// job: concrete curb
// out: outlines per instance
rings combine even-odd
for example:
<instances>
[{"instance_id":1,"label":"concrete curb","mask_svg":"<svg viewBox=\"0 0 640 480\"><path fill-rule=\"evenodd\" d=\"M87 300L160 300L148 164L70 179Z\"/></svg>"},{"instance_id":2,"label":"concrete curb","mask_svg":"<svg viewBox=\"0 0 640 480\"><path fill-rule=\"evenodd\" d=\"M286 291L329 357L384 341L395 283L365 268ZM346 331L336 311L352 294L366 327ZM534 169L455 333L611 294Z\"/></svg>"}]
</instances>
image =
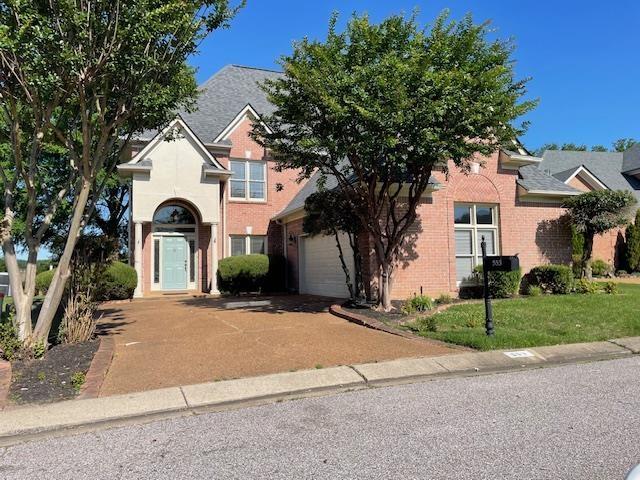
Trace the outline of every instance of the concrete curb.
<instances>
[{"instance_id":1,"label":"concrete curb","mask_svg":"<svg viewBox=\"0 0 640 480\"><path fill-rule=\"evenodd\" d=\"M0 410L4 409L4 408L8 403L8 399L10 388L12 376L12 370L11 363L7 361L0 360Z\"/></svg>"},{"instance_id":2,"label":"concrete curb","mask_svg":"<svg viewBox=\"0 0 640 480\"><path fill-rule=\"evenodd\" d=\"M85 378L85 382L81 388L80 392L76 399L85 399L98 397L100 389L108 371L114 354L115 346L115 342L112 336L103 336L98 338L100 339L100 345L93 358Z\"/></svg>"},{"instance_id":3,"label":"concrete curb","mask_svg":"<svg viewBox=\"0 0 640 480\"><path fill-rule=\"evenodd\" d=\"M640 348L640 337L601 342L561 345L514 351L496 351L468 353L435 357L414 358L313 370L308 370L156 390L117 396L75 400L43 405L21 407L0 411L0 446L10 445L45 435L52 435L71 430L82 430L198 413L266 403L279 399L302 397L361 389L384 385L408 383L448 377L478 375L584 362L630 357L634 350L618 343L625 343Z\"/></svg>"}]
</instances>

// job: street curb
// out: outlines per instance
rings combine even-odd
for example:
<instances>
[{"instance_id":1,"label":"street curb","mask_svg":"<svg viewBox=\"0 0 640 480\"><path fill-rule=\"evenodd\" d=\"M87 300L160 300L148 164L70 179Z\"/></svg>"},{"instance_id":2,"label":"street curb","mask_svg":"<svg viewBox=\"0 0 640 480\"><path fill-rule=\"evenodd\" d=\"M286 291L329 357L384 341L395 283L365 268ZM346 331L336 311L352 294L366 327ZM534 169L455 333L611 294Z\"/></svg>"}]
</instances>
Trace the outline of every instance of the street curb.
<instances>
[{"instance_id":1,"label":"street curb","mask_svg":"<svg viewBox=\"0 0 640 480\"><path fill-rule=\"evenodd\" d=\"M513 351L495 351L466 353L433 357L413 358L381 362L275 374L241 379L161 389L124 395L75 400L43 405L27 406L0 411L0 446L6 446L37 438L153 420L265 404L280 400L307 397L391 385L465 376L472 376L624 358L629 358L633 355L630 349L612 341L542 347ZM640 344L640 337L629 339L617 339L629 343Z\"/></svg>"},{"instance_id":2,"label":"street curb","mask_svg":"<svg viewBox=\"0 0 640 480\"><path fill-rule=\"evenodd\" d=\"M99 347L94 356L85 377L85 381L76 399L85 399L98 397L100 389L109 370L114 353L115 347L115 342L112 336L99 336L100 343Z\"/></svg>"},{"instance_id":3,"label":"street curb","mask_svg":"<svg viewBox=\"0 0 640 480\"><path fill-rule=\"evenodd\" d=\"M10 388L12 376L12 370L11 363L7 361L0 360L0 410L4 409L8 403L8 399Z\"/></svg>"}]
</instances>

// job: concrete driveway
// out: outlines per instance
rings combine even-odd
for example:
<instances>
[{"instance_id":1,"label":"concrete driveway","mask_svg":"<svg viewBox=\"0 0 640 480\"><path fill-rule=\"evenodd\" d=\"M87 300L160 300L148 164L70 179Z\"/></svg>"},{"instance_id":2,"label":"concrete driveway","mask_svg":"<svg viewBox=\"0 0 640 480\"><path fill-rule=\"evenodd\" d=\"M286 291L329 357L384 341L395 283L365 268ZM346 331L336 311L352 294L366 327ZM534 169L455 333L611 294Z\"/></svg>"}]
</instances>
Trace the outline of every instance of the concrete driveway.
<instances>
[{"instance_id":1,"label":"concrete driveway","mask_svg":"<svg viewBox=\"0 0 640 480\"><path fill-rule=\"evenodd\" d=\"M423 339L412 340L358 326L328 313L330 299L307 296L277 296L269 297L211 298L175 297L139 300L128 303L103 305L101 309L104 315L98 327L99 334L113 336L116 345L113 361L100 392L101 396L219 380L338 365L379 361L397 358L440 355L457 352L440 344Z\"/></svg>"}]
</instances>

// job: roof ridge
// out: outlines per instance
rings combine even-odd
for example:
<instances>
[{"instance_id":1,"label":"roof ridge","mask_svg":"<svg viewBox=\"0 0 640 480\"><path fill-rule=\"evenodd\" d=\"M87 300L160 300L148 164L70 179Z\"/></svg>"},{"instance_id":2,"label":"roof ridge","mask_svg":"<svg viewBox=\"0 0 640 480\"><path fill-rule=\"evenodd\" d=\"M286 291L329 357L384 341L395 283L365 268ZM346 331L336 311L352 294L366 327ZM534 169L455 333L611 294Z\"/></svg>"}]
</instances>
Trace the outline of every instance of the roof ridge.
<instances>
[{"instance_id":1,"label":"roof ridge","mask_svg":"<svg viewBox=\"0 0 640 480\"><path fill-rule=\"evenodd\" d=\"M272 68L258 67L251 66L236 64L231 64L226 66L232 66L238 68L254 70L283 74L284 72L280 70L270 69Z\"/></svg>"}]
</instances>

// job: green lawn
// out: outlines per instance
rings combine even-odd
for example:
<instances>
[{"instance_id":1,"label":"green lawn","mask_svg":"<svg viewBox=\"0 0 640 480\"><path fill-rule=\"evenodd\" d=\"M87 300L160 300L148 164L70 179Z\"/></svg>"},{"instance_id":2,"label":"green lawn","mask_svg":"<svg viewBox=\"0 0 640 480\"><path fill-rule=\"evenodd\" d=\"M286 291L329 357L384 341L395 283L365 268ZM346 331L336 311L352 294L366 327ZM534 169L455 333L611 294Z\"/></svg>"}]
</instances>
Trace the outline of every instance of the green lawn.
<instances>
[{"instance_id":1,"label":"green lawn","mask_svg":"<svg viewBox=\"0 0 640 480\"><path fill-rule=\"evenodd\" d=\"M423 336L482 350L525 347L604 340L628 336L640 336L640 285L620 284L618 295L597 294L589 295L550 295L493 301L495 334L493 338L486 337L484 327L484 303L457 305L433 316L438 331L429 331L427 321L416 321L409 327Z\"/></svg>"}]
</instances>

